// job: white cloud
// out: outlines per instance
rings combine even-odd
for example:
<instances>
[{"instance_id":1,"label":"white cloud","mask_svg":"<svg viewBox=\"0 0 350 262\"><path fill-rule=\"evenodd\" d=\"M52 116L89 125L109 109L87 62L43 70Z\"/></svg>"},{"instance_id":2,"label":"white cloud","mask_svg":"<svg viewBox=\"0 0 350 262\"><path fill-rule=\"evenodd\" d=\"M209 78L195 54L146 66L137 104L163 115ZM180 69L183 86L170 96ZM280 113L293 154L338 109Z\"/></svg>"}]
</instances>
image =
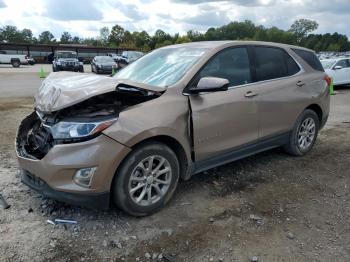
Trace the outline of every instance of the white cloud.
<instances>
[{"instance_id":1,"label":"white cloud","mask_svg":"<svg viewBox=\"0 0 350 262\"><path fill-rule=\"evenodd\" d=\"M220 26L232 21L243 21L247 19L252 20L255 24L267 26L276 26L282 29L288 29L295 19L302 18L315 19L319 24L318 33L336 32L350 36L350 29L347 25L350 12L350 0L321 0L317 1L311 0L207 0L83 0L33 0L29 1L19 0L0 0L0 26L9 24L16 25L19 29L30 28L37 36L41 31L50 30L58 39L63 31L68 31L72 34L87 37L97 36L99 29L104 26L111 27L115 24L119 24L128 30L145 30L151 34L160 29L173 34L178 32L183 34L190 29L204 31L208 28Z\"/></svg>"}]
</instances>

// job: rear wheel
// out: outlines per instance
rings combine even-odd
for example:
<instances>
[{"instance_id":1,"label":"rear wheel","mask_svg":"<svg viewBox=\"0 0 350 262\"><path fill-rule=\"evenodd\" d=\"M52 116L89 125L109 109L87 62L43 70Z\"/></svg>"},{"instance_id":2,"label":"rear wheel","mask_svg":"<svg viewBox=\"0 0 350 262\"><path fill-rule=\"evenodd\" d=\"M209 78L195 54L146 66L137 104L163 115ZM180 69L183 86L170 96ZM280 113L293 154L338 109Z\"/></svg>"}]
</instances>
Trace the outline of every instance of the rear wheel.
<instances>
[{"instance_id":1,"label":"rear wheel","mask_svg":"<svg viewBox=\"0 0 350 262\"><path fill-rule=\"evenodd\" d=\"M312 110L307 109L299 116L291 133L288 144L283 147L288 153L296 156L300 156L304 155L309 152L312 148L317 138L318 133L320 124L320 122L317 114Z\"/></svg>"},{"instance_id":2,"label":"rear wheel","mask_svg":"<svg viewBox=\"0 0 350 262\"><path fill-rule=\"evenodd\" d=\"M18 68L20 65L20 61L18 59L15 59L11 60L11 65L16 68Z\"/></svg>"},{"instance_id":3,"label":"rear wheel","mask_svg":"<svg viewBox=\"0 0 350 262\"><path fill-rule=\"evenodd\" d=\"M116 205L130 215L139 216L143 216L151 214L157 211L167 203L175 191L179 178L179 165L178 160L174 152L167 146L157 142L145 144L136 148L124 161L117 173L113 183L113 199Z\"/></svg>"}]
</instances>

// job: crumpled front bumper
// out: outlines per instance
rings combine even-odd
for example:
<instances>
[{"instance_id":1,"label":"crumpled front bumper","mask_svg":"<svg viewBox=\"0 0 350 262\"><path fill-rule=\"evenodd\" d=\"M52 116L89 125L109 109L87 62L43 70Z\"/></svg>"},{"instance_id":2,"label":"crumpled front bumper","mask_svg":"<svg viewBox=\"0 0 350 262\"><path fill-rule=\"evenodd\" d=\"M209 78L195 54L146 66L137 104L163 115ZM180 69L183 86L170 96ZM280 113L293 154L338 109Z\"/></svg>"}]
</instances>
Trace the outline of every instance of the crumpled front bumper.
<instances>
[{"instance_id":1,"label":"crumpled front bumper","mask_svg":"<svg viewBox=\"0 0 350 262\"><path fill-rule=\"evenodd\" d=\"M34 189L50 197L74 204L86 205L91 201L87 199L98 199L95 202L107 201L108 206L109 194L111 185L116 169L131 149L102 134L88 141L66 144L56 144L49 150L43 158L39 159L32 157L21 152L22 148L18 146L18 139L16 142L16 147L18 163L21 170L22 178L23 182ZM97 167L91 182L91 186L87 188L78 185L72 180L77 170L90 167ZM38 186L34 181L43 181ZM22 140L25 137L22 133ZM18 133L16 138L20 137Z\"/></svg>"},{"instance_id":2,"label":"crumpled front bumper","mask_svg":"<svg viewBox=\"0 0 350 262\"><path fill-rule=\"evenodd\" d=\"M22 182L31 188L42 194L47 197L60 201L75 205L83 206L95 209L105 209L109 208L110 202L110 192L102 193L88 194L81 194L61 191L55 190L48 185L45 181L25 170L21 168L20 173Z\"/></svg>"}]
</instances>

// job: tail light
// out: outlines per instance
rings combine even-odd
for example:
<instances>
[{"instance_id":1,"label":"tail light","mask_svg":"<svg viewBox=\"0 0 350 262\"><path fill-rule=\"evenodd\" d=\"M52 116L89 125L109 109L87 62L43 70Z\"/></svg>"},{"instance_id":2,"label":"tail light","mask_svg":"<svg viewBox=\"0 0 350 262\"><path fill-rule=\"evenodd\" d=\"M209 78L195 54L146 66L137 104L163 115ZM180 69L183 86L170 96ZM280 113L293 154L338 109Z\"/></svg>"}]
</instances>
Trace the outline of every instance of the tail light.
<instances>
[{"instance_id":1,"label":"tail light","mask_svg":"<svg viewBox=\"0 0 350 262\"><path fill-rule=\"evenodd\" d=\"M331 82L332 80L330 76L326 75L324 78L324 80L326 81L328 88L331 84Z\"/></svg>"}]
</instances>

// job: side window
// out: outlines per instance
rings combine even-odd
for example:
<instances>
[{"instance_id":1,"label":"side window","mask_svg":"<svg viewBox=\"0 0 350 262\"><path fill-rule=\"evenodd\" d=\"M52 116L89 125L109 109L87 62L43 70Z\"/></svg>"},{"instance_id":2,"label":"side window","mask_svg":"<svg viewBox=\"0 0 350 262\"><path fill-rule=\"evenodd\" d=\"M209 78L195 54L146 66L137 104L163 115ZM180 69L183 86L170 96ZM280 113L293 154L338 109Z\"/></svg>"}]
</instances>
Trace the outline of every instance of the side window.
<instances>
[{"instance_id":1,"label":"side window","mask_svg":"<svg viewBox=\"0 0 350 262\"><path fill-rule=\"evenodd\" d=\"M199 73L195 82L196 85L201 77L216 77L228 79L231 87L234 86L251 83L252 79L250 69L248 54L246 47L238 47L236 48L232 48L222 51L217 55L209 61L209 62Z\"/></svg>"},{"instance_id":2,"label":"side window","mask_svg":"<svg viewBox=\"0 0 350 262\"><path fill-rule=\"evenodd\" d=\"M295 48L291 49L299 56L309 65L315 70L324 72L323 66L322 65L320 61L317 57L314 52L298 49L293 49Z\"/></svg>"},{"instance_id":3,"label":"side window","mask_svg":"<svg viewBox=\"0 0 350 262\"><path fill-rule=\"evenodd\" d=\"M278 78L284 77L288 76L288 69L286 63L285 57L286 53L282 49L270 47L261 47L255 46L255 54L256 70L257 80L260 81Z\"/></svg>"},{"instance_id":4,"label":"side window","mask_svg":"<svg viewBox=\"0 0 350 262\"><path fill-rule=\"evenodd\" d=\"M300 67L298 65L295 61L289 54L285 53L286 60L288 73L289 76L293 75L299 72L300 71Z\"/></svg>"},{"instance_id":5,"label":"side window","mask_svg":"<svg viewBox=\"0 0 350 262\"><path fill-rule=\"evenodd\" d=\"M345 60L341 60L337 62L335 66L342 66L344 68L350 67L349 66L348 60L344 59Z\"/></svg>"}]
</instances>

